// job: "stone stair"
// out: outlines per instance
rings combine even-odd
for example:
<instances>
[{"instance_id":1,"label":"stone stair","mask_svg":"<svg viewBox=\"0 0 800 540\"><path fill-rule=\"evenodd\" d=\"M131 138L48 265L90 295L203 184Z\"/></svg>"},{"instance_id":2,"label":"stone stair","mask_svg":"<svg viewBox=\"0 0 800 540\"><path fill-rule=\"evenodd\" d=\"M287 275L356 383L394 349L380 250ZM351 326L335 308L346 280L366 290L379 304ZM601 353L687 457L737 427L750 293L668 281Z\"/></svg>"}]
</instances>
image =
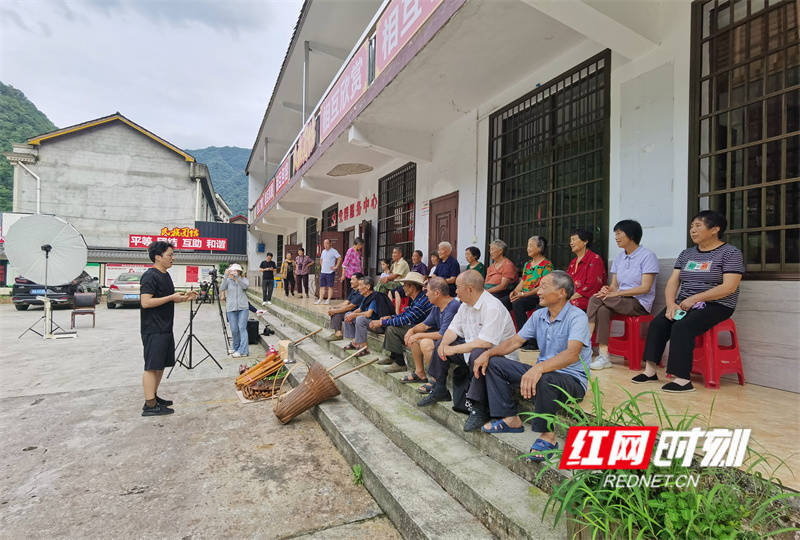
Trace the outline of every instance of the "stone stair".
<instances>
[{"instance_id":1,"label":"stone stair","mask_svg":"<svg viewBox=\"0 0 800 540\"><path fill-rule=\"evenodd\" d=\"M314 408L312 412L349 462L362 464L366 486L402 533L408 537L438 537L454 535L463 538L479 537L480 533L458 533L448 525L425 522L430 515L445 516L464 511L484 527L483 533L502 538L564 538L567 532L560 523L554 530L550 513L542 520L549 491L554 483L563 479L558 471L542 471L542 467L518 458L526 453L535 436L532 432L494 435L462 431L466 416L451 410L452 402L443 402L424 408L415 407L422 395L415 391L417 386L400 383L401 374L386 374L375 364L337 380L343 399L334 399ZM328 319L323 315L275 298L260 317L283 339L296 339L325 325ZM391 480L406 475L393 470L383 471L384 466L397 464L395 460L375 459L376 448L388 446L386 453L401 454L409 477L421 474L445 491L445 495L459 502L454 507L425 504L421 515L410 504L417 500L416 486L404 496L402 483L396 484ZM327 342L324 331L298 345L298 358L306 363L319 362L328 367L346 356L345 341ZM298 384L306 374L302 362L289 379L292 384ZM370 334L369 345L372 351L381 350L382 336ZM350 361L336 371L376 357L371 351L369 356ZM470 526L471 520L459 520L460 527ZM340 411L332 416L333 409Z\"/></svg>"}]
</instances>

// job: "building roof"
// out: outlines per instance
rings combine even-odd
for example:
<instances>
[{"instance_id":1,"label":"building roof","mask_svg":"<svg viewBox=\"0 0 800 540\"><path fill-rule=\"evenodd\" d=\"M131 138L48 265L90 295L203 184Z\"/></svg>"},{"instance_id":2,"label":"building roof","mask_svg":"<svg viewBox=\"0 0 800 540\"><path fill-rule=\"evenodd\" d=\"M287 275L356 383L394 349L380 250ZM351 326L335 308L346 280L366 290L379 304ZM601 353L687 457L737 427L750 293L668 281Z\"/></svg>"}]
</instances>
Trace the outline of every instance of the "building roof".
<instances>
[{"instance_id":1,"label":"building roof","mask_svg":"<svg viewBox=\"0 0 800 540\"><path fill-rule=\"evenodd\" d=\"M229 218L229 222L240 221L244 222L242 223L247 223L249 219L245 216L241 214L236 214L238 215L232 216Z\"/></svg>"},{"instance_id":2,"label":"building roof","mask_svg":"<svg viewBox=\"0 0 800 540\"><path fill-rule=\"evenodd\" d=\"M139 125L130 120L120 113L117 112L111 115L78 124L57 130L32 137L27 140L27 144L39 145L44 141L71 134L84 130L112 122L120 122L136 130L184 158L188 162L195 162L195 158L191 155Z\"/></svg>"}]
</instances>

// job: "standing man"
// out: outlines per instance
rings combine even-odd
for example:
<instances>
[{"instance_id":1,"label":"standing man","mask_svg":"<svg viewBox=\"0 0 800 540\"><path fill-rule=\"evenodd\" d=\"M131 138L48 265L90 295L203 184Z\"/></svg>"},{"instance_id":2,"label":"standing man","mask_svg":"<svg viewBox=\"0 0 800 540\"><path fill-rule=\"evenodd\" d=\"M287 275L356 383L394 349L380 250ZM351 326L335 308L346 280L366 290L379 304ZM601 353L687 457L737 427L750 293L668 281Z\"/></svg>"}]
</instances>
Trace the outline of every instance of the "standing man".
<instances>
[{"instance_id":1,"label":"standing man","mask_svg":"<svg viewBox=\"0 0 800 540\"><path fill-rule=\"evenodd\" d=\"M364 247L364 242L362 238L358 237L354 241L354 245L350 248L346 252L343 264L342 282L345 283L345 298L351 291L349 281L354 274L363 272L363 260L362 255Z\"/></svg>"},{"instance_id":2,"label":"standing man","mask_svg":"<svg viewBox=\"0 0 800 540\"><path fill-rule=\"evenodd\" d=\"M299 298L303 298L303 291L305 286L306 297L310 298L309 283L309 274L310 268L314 265L314 261L311 257L306 256L303 248L299 248L297 251L297 256L295 260L297 289Z\"/></svg>"},{"instance_id":3,"label":"standing man","mask_svg":"<svg viewBox=\"0 0 800 540\"><path fill-rule=\"evenodd\" d=\"M327 289L327 298L324 300L325 304L329 304L333 293L333 288L336 270L338 269L341 262L341 255L337 250L332 248L330 240L326 238L323 242L323 249L320 256L321 262L320 285L320 294L318 299L315 304L322 303Z\"/></svg>"},{"instance_id":4,"label":"standing man","mask_svg":"<svg viewBox=\"0 0 800 540\"><path fill-rule=\"evenodd\" d=\"M243 269L239 264L233 263L226 270L223 281L220 287L220 291L226 291L226 312L233 339L233 348L232 357L249 357L249 346L247 328L247 323L249 315L249 304L246 292L249 285L248 279L242 275Z\"/></svg>"},{"instance_id":5,"label":"standing man","mask_svg":"<svg viewBox=\"0 0 800 540\"><path fill-rule=\"evenodd\" d=\"M452 245L448 242L440 242L438 245L438 250L439 262L435 267L433 274L440 277L444 278L448 284L450 289L450 296L454 297L456 294L456 278L460 273L460 266L458 262L452 255Z\"/></svg>"},{"instance_id":6,"label":"standing man","mask_svg":"<svg viewBox=\"0 0 800 540\"><path fill-rule=\"evenodd\" d=\"M155 241L148 246L148 254L154 265L144 273L141 279L141 295L140 324L144 355L144 371L142 379L145 401L142 411L142 416L151 416L171 414L175 411L169 407L174 402L157 397L157 392L165 367L172 367L175 363L175 348L173 332L174 304L192 300L197 296L196 292L176 293L170 275L166 272L173 265L173 246L165 241Z\"/></svg>"},{"instance_id":7,"label":"standing man","mask_svg":"<svg viewBox=\"0 0 800 540\"><path fill-rule=\"evenodd\" d=\"M266 255L266 260L261 262L259 270L262 274L262 292L263 298L262 305L271 305L271 299L274 287L274 272L277 268L276 264L273 260L273 254L269 251Z\"/></svg>"}]
</instances>

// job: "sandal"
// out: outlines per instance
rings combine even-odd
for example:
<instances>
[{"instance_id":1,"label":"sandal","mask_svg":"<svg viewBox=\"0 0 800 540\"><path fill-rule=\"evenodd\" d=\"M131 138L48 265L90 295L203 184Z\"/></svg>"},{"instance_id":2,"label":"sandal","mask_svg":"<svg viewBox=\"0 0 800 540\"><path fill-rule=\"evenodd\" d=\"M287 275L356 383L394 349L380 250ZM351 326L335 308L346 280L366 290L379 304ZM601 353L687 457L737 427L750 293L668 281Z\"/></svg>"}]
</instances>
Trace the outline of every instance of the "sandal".
<instances>
[{"instance_id":1,"label":"sandal","mask_svg":"<svg viewBox=\"0 0 800 540\"><path fill-rule=\"evenodd\" d=\"M542 439L536 439L536 440L530 449L530 455L525 458L529 461L538 463L543 462L548 459L549 455L558 448L558 443L552 444Z\"/></svg>"},{"instance_id":2,"label":"sandal","mask_svg":"<svg viewBox=\"0 0 800 540\"><path fill-rule=\"evenodd\" d=\"M423 378L419 377L414 371L412 373L401 378L400 381L402 383L427 383L428 381L427 377Z\"/></svg>"},{"instance_id":3,"label":"sandal","mask_svg":"<svg viewBox=\"0 0 800 540\"><path fill-rule=\"evenodd\" d=\"M354 355L354 358L357 358L365 356L369 354L369 350L366 349L359 352Z\"/></svg>"},{"instance_id":4,"label":"sandal","mask_svg":"<svg viewBox=\"0 0 800 540\"><path fill-rule=\"evenodd\" d=\"M356 350L357 348L351 341L351 343L347 345L342 349L347 350Z\"/></svg>"},{"instance_id":5,"label":"sandal","mask_svg":"<svg viewBox=\"0 0 800 540\"><path fill-rule=\"evenodd\" d=\"M493 420L490 422L491 428L482 427L481 430L486 433L520 433L524 432L524 426L517 427L513 428L508 425L502 418L497 420Z\"/></svg>"},{"instance_id":6,"label":"sandal","mask_svg":"<svg viewBox=\"0 0 800 540\"><path fill-rule=\"evenodd\" d=\"M433 387L433 383L428 382L428 383L423 384L417 388L417 392L421 394L425 394L426 395L431 393Z\"/></svg>"}]
</instances>

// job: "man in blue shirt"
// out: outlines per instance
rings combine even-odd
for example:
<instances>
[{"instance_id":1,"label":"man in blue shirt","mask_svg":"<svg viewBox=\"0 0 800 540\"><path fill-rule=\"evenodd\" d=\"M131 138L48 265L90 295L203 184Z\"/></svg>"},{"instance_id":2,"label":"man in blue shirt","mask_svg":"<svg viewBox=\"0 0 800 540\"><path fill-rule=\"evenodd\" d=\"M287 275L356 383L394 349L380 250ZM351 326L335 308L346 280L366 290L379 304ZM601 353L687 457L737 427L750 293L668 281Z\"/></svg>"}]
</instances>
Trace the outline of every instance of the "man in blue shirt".
<instances>
[{"instance_id":1,"label":"man in blue shirt","mask_svg":"<svg viewBox=\"0 0 800 540\"><path fill-rule=\"evenodd\" d=\"M542 308L533 313L519 333L483 353L474 363L475 378L485 375L491 421L483 426L482 431L491 433L508 432L523 432L524 428L511 395L511 385L519 385L523 399L534 399L535 413L555 414L559 406L556 402L567 399L560 388L576 399L582 399L586 392L591 359L591 339L587 315L568 301L574 293L574 282L566 272L558 270L542 278L538 294ZM548 430L546 419L535 418L532 430L541 434L531 448L532 461L544 461L547 457L541 453L558 448L554 433ZM509 360L503 356L521 347L531 338L537 339L540 351L537 363L533 366Z\"/></svg>"},{"instance_id":2,"label":"man in blue shirt","mask_svg":"<svg viewBox=\"0 0 800 540\"><path fill-rule=\"evenodd\" d=\"M460 273L460 266L458 262L452 255L452 245L448 242L440 242L438 246L438 253L440 260L434 271L434 275L445 279L449 286L450 290L450 297L456 297L456 286L455 284L456 278Z\"/></svg>"},{"instance_id":3,"label":"man in blue shirt","mask_svg":"<svg viewBox=\"0 0 800 540\"><path fill-rule=\"evenodd\" d=\"M360 283L364 276L360 273L356 273L351 278L351 290L344 302L328 310L328 314L331 318L330 323L330 328L335 332L325 338L328 341L335 341L343 339L342 326L345 315L350 311L358 309L364 299L359 292Z\"/></svg>"}]
</instances>

